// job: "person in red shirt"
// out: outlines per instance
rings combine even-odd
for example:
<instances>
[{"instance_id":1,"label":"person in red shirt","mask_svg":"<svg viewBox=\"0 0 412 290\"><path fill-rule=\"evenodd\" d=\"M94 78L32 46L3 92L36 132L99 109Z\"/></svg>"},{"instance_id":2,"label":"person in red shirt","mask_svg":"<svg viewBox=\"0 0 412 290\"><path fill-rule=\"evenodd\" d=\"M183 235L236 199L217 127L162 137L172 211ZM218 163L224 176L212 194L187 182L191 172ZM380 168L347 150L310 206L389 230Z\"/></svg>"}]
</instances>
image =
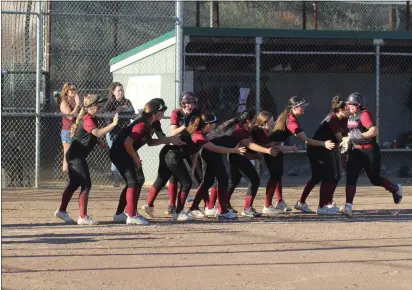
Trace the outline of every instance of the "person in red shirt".
<instances>
[{"instance_id":1,"label":"person in red shirt","mask_svg":"<svg viewBox=\"0 0 412 290\"><path fill-rule=\"evenodd\" d=\"M258 117L255 128L252 132L253 139L260 144L271 143L275 145L281 145L289 136L294 135L307 144L313 146L325 147L330 150L334 148L335 144L331 140L323 141L315 140L307 137L300 125L298 118L305 113L305 108L310 104L302 98L295 96L289 99L288 104L275 123L271 114L267 112ZM266 165L269 171L270 176L266 188L265 204L262 211L263 214L270 215L289 212L291 209L285 202L283 198L282 189L283 163L283 154L279 154L275 157L267 155L264 156ZM289 147L288 151L297 151L296 147ZM274 207L272 201L274 195L276 195L276 203ZM272 127L273 131L269 133Z\"/></svg>"},{"instance_id":2,"label":"person in red shirt","mask_svg":"<svg viewBox=\"0 0 412 290\"><path fill-rule=\"evenodd\" d=\"M204 114L195 119L187 129L188 135L180 136L180 139L186 144L178 146L165 146L160 153L159 173L157 178L149 192L147 203L142 207L150 217L154 217L154 201L158 193L165 185L171 174L175 175L177 180L182 184L182 188L179 192L177 203L176 211L173 216L174 220L183 221L193 220L193 218L202 218L203 214L199 212L187 213L183 210L189 192L192 186L192 179L184 163L185 158L198 152L203 147L208 148L215 152L241 152L240 149L227 148L213 145L205 136L215 127L216 117L211 114Z\"/></svg>"},{"instance_id":3,"label":"person in red shirt","mask_svg":"<svg viewBox=\"0 0 412 290\"><path fill-rule=\"evenodd\" d=\"M59 108L60 106L60 113L68 115L76 114L79 112L81 104L79 96L77 93L77 90L74 84L68 82L63 85L60 97L61 98ZM76 119L72 116L62 116L62 123L61 138L63 146L63 164L62 169L65 173L68 169L68 165L66 159L66 154L69 148L72 141L70 134L70 130Z\"/></svg>"},{"instance_id":4,"label":"person in red shirt","mask_svg":"<svg viewBox=\"0 0 412 290\"><path fill-rule=\"evenodd\" d=\"M167 108L164 103L156 100L150 100L145 106L140 118L136 119L128 126L121 131L115 140L110 150L110 156L111 160L115 165L126 184L120 196L118 207L114 220L117 221L124 221L128 224L148 224L147 220L138 214L137 209L137 205L142 186L144 185L145 179L138 150L146 144L153 146L170 143L179 145L183 143L177 137L167 137L156 139L151 139L154 132L152 126L162 119ZM123 212L126 207L126 213Z\"/></svg>"},{"instance_id":5,"label":"person in red shirt","mask_svg":"<svg viewBox=\"0 0 412 290\"><path fill-rule=\"evenodd\" d=\"M244 204L244 209L240 216L255 218L261 215L254 209L253 204L255 198L260 184L260 178L254 166L250 160L255 157L259 153L276 155L278 153L276 147L263 147L253 142L251 131L254 126L256 120L255 115L255 111L250 110L246 110L241 113L239 117L234 118L227 121L217 128L215 133L216 137L210 140L215 143L219 142L220 135L222 140L229 140L225 136L230 136L239 144L248 148L244 155L230 153L228 157L229 165L229 170L228 203L228 208L229 212L238 213L232 207L230 203L231 196L241 180L242 176L250 181ZM216 214L216 209L215 204L217 199L219 186L216 181L211 191L209 203L205 211L206 216L211 216Z\"/></svg>"},{"instance_id":6,"label":"person in red shirt","mask_svg":"<svg viewBox=\"0 0 412 290\"><path fill-rule=\"evenodd\" d=\"M356 191L356 185L360 173L363 168L372 184L376 186L381 186L392 193L393 199L395 204L399 204L402 199L402 184L395 185L386 178L380 176L380 171L381 157L380 148L376 141L377 129L370 112L364 106L364 96L356 91L348 96L347 103L349 107L350 114L347 125L349 132L348 136L351 144L347 163L346 194L346 203L344 207L340 208L340 212L351 218L352 216L353 201Z\"/></svg>"},{"instance_id":7,"label":"person in red shirt","mask_svg":"<svg viewBox=\"0 0 412 290\"><path fill-rule=\"evenodd\" d=\"M188 130L189 126L193 123L195 119L201 115L200 111L197 107L197 98L194 97L192 92L183 92L180 96L180 107L172 111L170 122L171 136L189 136ZM177 185L178 181L176 176L172 175L169 180L168 192L169 196L169 205L166 214L173 216L176 212L176 202L178 191L178 187ZM185 162L192 172L199 185L202 180L202 173L200 161L198 157L198 151L191 156L185 157Z\"/></svg>"},{"instance_id":8,"label":"person in red shirt","mask_svg":"<svg viewBox=\"0 0 412 290\"><path fill-rule=\"evenodd\" d=\"M319 202L319 206L317 212L320 215L332 215L336 214L340 211L333 202L333 198L334 192L341 177L341 158L339 148L335 147L332 151L322 147L308 146L307 153L311 166L312 176L306 185L299 200L295 203L295 209L308 213L312 212L306 202L307 197L316 185L321 182ZM336 144L342 143L342 135L347 129L347 124L348 110L346 110L346 103L340 100L340 96L335 96L332 101L332 110L321 123L312 138L315 140L322 141L332 140Z\"/></svg>"},{"instance_id":9,"label":"person in red shirt","mask_svg":"<svg viewBox=\"0 0 412 290\"><path fill-rule=\"evenodd\" d=\"M87 158L94 148L97 143L97 138L101 138L114 129L118 122L118 114L115 115L111 124L103 128L98 128L95 117L101 106L106 100L101 98L97 95L89 94L84 99L84 105L71 129L71 134L73 141L66 155L66 159L68 163L69 184L63 193L62 199L60 207L55 213L55 217L62 219L67 223L73 223L74 221L66 211L68 205L75 191L80 187L79 202L80 215L77 221L78 225L95 225L99 223L91 218L87 215L87 210L88 198L91 187L91 182Z\"/></svg>"}]
</instances>

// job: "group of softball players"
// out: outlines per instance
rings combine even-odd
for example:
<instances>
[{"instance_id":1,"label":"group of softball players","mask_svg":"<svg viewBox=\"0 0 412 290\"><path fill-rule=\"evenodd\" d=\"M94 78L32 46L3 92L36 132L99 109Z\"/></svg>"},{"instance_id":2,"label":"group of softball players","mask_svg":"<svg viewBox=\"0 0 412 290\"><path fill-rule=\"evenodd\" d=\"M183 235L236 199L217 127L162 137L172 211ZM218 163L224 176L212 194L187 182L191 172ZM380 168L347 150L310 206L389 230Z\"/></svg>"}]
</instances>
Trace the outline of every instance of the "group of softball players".
<instances>
[{"instance_id":1,"label":"group of softball players","mask_svg":"<svg viewBox=\"0 0 412 290\"><path fill-rule=\"evenodd\" d=\"M381 152L376 140L377 130L370 112L364 106L364 96L359 93L351 93L345 102L338 97L333 97L331 110L321 123L312 138L307 137L299 121L309 103L298 97L291 97L285 110L276 118L269 112L263 111L256 115L252 110L246 110L234 118L223 122L210 113L196 109L197 99L191 92L183 92L180 97L180 107L171 113L171 136L165 136L160 122L168 108L162 99L151 99L132 122L119 130L109 148L111 162L125 182L113 220L119 223L145 225L156 216L154 203L159 193L168 183L169 204L166 214L176 221L187 221L212 217L222 220L235 220L239 213L231 206L231 196L243 177L247 179L249 184L240 216L244 217L275 216L293 211L286 203L282 193L283 153L299 151L295 146L285 146L284 142L292 135L305 142L312 175L294 206L296 210L308 213L314 212L305 201L317 183L321 183L317 215L333 215L341 213L352 218L352 209L359 173L364 169L372 184L383 187L392 194L395 205L402 201L402 185L394 184L380 175ZM69 182L63 193L60 208L53 214L67 223L75 223L66 210L74 192L80 187L78 225L94 225L99 223L88 216L87 210L88 198L91 187L91 181L87 158L97 144L98 138L104 137L118 126L119 118L117 112L110 124L101 128L97 127L96 115L107 100L97 95L90 94L85 97L82 105L76 100L75 107L66 109L76 113L80 109L76 119L71 119L71 145L65 153ZM146 144L150 146L164 145L160 152L157 178L150 188L147 199L141 209L142 217L137 210L140 193L145 181L139 149ZM341 153L347 154L346 204L339 209L333 201L334 192L341 177ZM264 197L255 201L260 183L260 177L251 160L260 160L265 163L270 175ZM192 185L192 176L200 183L190 207L185 207ZM261 203L262 209L259 213L253 205ZM204 210L200 207L203 200ZM151 138L155 133L158 138Z\"/></svg>"}]
</instances>

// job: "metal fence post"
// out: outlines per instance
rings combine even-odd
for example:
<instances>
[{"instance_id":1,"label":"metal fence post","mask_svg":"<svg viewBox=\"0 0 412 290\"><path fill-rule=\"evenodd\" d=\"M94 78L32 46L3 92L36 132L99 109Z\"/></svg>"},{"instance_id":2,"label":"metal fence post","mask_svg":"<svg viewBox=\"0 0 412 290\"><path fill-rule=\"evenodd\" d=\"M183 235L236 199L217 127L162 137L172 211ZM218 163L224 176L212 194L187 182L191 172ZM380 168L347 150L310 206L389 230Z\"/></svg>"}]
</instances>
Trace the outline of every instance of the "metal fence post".
<instances>
[{"instance_id":1,"label":"metal fence post","mask_svg":"<svg viewBox=\"0 0 412 290\"><path fill-rule=\"evenodd\" d=\"M36 145L35 152L35 178L34 187L37 188L39 187L40 163L40 136L41 132L40 107L41 89L42 67L42 52L43 54L42 47L42 20L41 1L36 1L37 19L37 37L36 41L37 49L36 54L37 52L36 73L36 91L35 126L36 130L35 147Z\"/></svg>"},{"instance_id":2,"label":"metal fence post","mask_svg":"<svg viewBox=\"0 0 412 290\"><path fill-rule=\"evenodd\" d=\"M256 37L255 40L255 47L256 67L256 116L258 115L261 109L261 51L262 37ZM260 161L257 160L255 165L257 170L258 174L261 174L260 169Z\"/></svg>"},{"instance_id":3,"label":"metal fence post","mask_svg":"<svg viewBox=\"0 0 412 290\"><path fill-rule=\"evenodd\" d=\"M375 54L376 60L376 124L378 131L378 133L376 137L376 140L379 145L380 125L380 48L382 44L383 46L383 39L374 39L373 43L374 43L376 50Z\"/></svg>"},{"instance_id":4,"label":"metal fence post","mask_svg":"<svg viewBox=\"0 0 412 290\"><path fill-rule=\"evenodd\" d=\"M176 88L175 99L175 108L179 108L179 95L181 94L183 85L183 33L182 29L183 25L183 5L182 1L176 1L176 22L175 27L176 35L175 33L176 41L176 47L175 51L176 55L175 54L176 61L175 65L176 69L176 75L175 77L176 83L175 90Z\"/></svg>"}]
</instances>

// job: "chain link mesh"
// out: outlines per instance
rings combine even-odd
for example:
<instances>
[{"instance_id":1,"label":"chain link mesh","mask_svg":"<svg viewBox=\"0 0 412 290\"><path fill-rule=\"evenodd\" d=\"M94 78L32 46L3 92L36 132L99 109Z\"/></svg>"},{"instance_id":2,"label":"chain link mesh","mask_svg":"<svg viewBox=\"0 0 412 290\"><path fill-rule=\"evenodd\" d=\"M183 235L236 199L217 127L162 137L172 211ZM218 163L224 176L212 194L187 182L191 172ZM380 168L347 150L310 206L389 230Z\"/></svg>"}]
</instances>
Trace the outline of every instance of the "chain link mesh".
<instances>
[{"instance_id":1,"label":"chain link mesh","mask_svg":"<svg viewBox=\"0 0 412 290\"><path fill-rule=\"evenodd\" d=\"M214 11L212 2L202 2L198 4L194 2L185 2L184 26L216 27L229 28L261 28L284 29L301 29L338 30L383 31L406 31L408 24L407 7L406 2L366 2L310 1L264 1L260 2L248 1L220 1ZM196 21L196 11L199 7L198 21Z\"/></svg>"},{"instance_id":2,"label":"chain link mesh","mask_svg":"<svg viewBox=\"0 0 412 290\"><path fill-rule=\"evenodd\" d=\"M37 16L30 14L35 12L35 1L29 1L25 2L1 2L2 11L18 11L28 14L18 14L2 13L2 48L1 58L2 62L2 112L29 111L33 112L35 108L36 78L36 62L37 38L36 34Z\"/></svg>"},{"instance_id":3,"label":"chain link mesh","mask_svg":"<svg viewBox=\"0 0 412 290\"><path fill-rule=\"evenodd\" d=\"M42 105L40 147L40 186L65 186L68 177L61 173L63 150L60 135L62 124L61 118L51 92L61 90L63 84L68 81L75 83L82 99L87 93L107 94L107 88L114 78L109 69L110 59L173 30L175 23L175 2L94 1L88 2L50 1L49 13L44 13L44 57L43 72L45 84L42 94ZM376 117L376 86L375 47L370 40L342 39L338 41L323 40L263 38L260 77L260 108L278 115L285 106L288 98L298 93L312 103L301 122L308 135L315 130L329 109L332 96L340 93L344 98L352 91L360 91L367 96L367 106ZM2 174L5 187L33 186L35 177L35 149L36 41L37 16L27 12L35 12L36 1L1 2L2 13ZM408 12L404 2L380 3L318 2L218 2L218 12L212 2L184 2L184 25L206 27L296 29L402 31L406 30L412 17L412 9ZM199 98L199 106L203 109L215 113L221 122L231 118L241 109L256 109L256 62L254 37L207 37L191 36L185 51L185 89L193 90ZM412 177L411 160L412 125L412 56L410 40L386 41L381 48L380 67L380 141L382 148L382 173L394 177ZM107 147L98 147L89 158L90 168L94 185L114 185L111 175ZM299 183L311 173L307 159L303 151L298 154L287 154L285 161L285 176L288 181ZM148 151L155 152L161 147L141 148L145 157L143 166L149 168L146 179L151 180L155 177L157 160ZM164 63L146 62L141 66L161 68ZM169 120L164 120L161 125L168 135ZM291 138L292 143L305 148L296 138ZM19 11L25 14L13 14L6 11ZM245 104L238 98L247 96ZM168 56L165 62L174 62ZM48 10L44 1L43 12ZM175 94L172 89L165 94ZM104 119L98 122L104 126Z\"/></svg>"}]
</instances>

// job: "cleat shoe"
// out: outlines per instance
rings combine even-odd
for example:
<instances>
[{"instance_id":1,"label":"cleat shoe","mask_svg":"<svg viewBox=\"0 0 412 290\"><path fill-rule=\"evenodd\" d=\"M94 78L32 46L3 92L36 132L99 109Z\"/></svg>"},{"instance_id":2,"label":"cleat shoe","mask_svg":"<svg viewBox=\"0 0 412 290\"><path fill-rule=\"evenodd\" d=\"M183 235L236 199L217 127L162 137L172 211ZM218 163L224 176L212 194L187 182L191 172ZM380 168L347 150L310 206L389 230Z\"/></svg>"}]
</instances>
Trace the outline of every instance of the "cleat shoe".
<instances>
[{"instance_id":1,"label":"cleat shoe","mask_svg":"<svg viewBox=\"0 0 412 290\"><path fill-rule=\"evenodd\" d=\"M173 215L173 219L179 221L191 221L193 220L193 216L189 213L184 212L186 211L181 211L180 213L176 213Z\"/></svg>"},{"instance_id":2,"label":"cleat shoe","mask_svg":"<svg viewBox=\"0 0 412 290\"><path fill-rule=\"evenodd\" d=\"M169 205L167 211L165 213L166 215L171 216L176 213L176 207L173 205Z\"/></svg>"},{"instance_id":3,"label":"cleat shoe","mask_svg":"<svg viewBox=\"0 0 412 290\"><path fill-rule=\"evenodd\" d=\"M348 217L352 218L353 216L352 212L352 208L350 206L346 205L345 206L340 208L340 213L341 213L347 216Z\"/></svg>"},{"instance_id":4,"label":"cleat shoe","mask_svg":"<svg viewBox=\"0 0 412 290\"><path fill-rule=\"evenodd\" d=\"M215 217L217 214L217 210L215 206L213 209L208 209L208 207L205 207L204 213L206 217Z\"/></svg>"},{"instance_id":5,"label":"cleat shoe","mask_svg":"<svg viewBox=\"0 0 412 290\"><path fill-rule=\"evenodd\" d=\"M332 202L332 204L327 205L329 211L335 214L339 213L339 211L340 211L338 207L337 207L335 202Z\"/></svg>"},{"instance_id":6,"label":"cleat shoe","mask_svg":"<svg viewBox=\"0 0 412 290\"><path fill-rule=\"evenodd\" d=\"M202 219L206 216L199 210L191 210L187 213L189 214L190 213L194 219Z\"/></svg>"},{"instance_id":7,"label":"cleat shoe","mask_svg":"<svg viewBox=\"0 0 412 290\"><path fill-rule=\"evenodd\" d=\"M115 222L126 222L128 218L128 215L125 213L121 213L117 215L116 214L114 215L113 220Z\"/></svg>"},{"instance_id":8,"label":"cleat shoe","mask_svg":"<svg viewBox=\"0 0 412 290\"><path fill-rule=\"evenodd\" d=\"M262 215L256 211L253 207L250 207L249 209L242 211L241 216L245 217L256 218L254 217L259 217Z\"/></svg>"},{"instance_id":9,"label":"cleat shoe","mask_svg":"<svg viewBox=\"0 0 412 290\"><path fill-rule=\"evenodd\" d=\"M219 221L232 220L236 220L237 218L238 217L234 214L227 212L229 213L222 214L220 213L216 215L217 220Z\"/></svg>"},{"instance_id":10,"label":"cleat shoe","mask_svg":"<svg viewBox=\"0 0 412 290\"><path fill-rule=\"evenodd\" d=\"M131 217L127 216L126 224L131 225L145 225L149 224L149 221L143 217L138 215Z\"/></svg>"},{"instance_id":11,"label":"cleat shoe","mask_svg":"<svg viewBox=\"0 0 412 290\"><path fill-rule=\"evenodd\" d=\"M333 209L332 209L325 205L326 206L319 207L317 211L317 214L320 215L335 215L337 212Z\"/></svg>"},{"instance_id":12,"label":"cleat shoe","mask_svg":"<svg viewBox=\"0 0 412 290\"><path fill-rule=\"evenodd\" d=\"M298 200L295 205L294 208L297 210L299 210L305 213L313 213L313 212L309 207L307 203L302 203Z\"/></svg>"},{"instance_id":13,"label":"cleat shoe","mask_svg":"<svg viewBox=\"0 0 412 290\"><path fill-rule=\"evenodd\" d=\"M98 225L99 223L99 222L92 219L88 216L84 216L86 217L84 218L79 217L77 221L77 224L80 225Z\"/></svg>"},{"instance_id":14,"label":"cleat shoe","mask_svg":"<svg viewBox=\"0 0 412 290\"><path fill-rule=\"evenodd\" d=\"M285 200L280 200L282 201L276 202L275 208L279 210L281 210L285 212L288 212L293 210L283 201Z\"/></svg>"},{"instance_id":15,"label":"cleat shoe","mask_svg":"<svg viewBox=\"0 0 412 290\"><path fill-rule=\"evenodd\" d=\"M66 222L64 223L73 224L74 224L74 220L70 217L66 211L61 211L57 210L54 214L54 216Z\"/></svg>"},{"instance_id":16,"label":"cleat shoe","mask_svg":"<svg viewBox=\"0 0 412 290\"><path fill-rule=\"evenodd\" d=\"M393 199L395 204L397 204L401 203L403 195L402 190L402 186L401 184L397 184L396 187L397 187L397 191L393 194Z\"/></svg>"},{"instance_id":17,"label":"cleat shoe","mask_svg":"<svg viewBox=\"0 0 412 290\"><path fill-rule=\"evenodd\" d=\"M149 206L146 202L141 208L142 209L143 209L148 216L152 218L156 217L155 216L154 211L154 207Z\"/></svg>"},{"instance_id":18,"label":"cleat shoe","mask_svg":"<svg viewBox=\"0 0 412 290\"><path fill-rule=\"evenodd\" d=\"M272 205L268 206L270 207L266 207L264 206L262 210L262 214L270 216L282 214L286 213L285 212L285 211L278 209L277 209Z\"/></svg>"}]
</instances>

